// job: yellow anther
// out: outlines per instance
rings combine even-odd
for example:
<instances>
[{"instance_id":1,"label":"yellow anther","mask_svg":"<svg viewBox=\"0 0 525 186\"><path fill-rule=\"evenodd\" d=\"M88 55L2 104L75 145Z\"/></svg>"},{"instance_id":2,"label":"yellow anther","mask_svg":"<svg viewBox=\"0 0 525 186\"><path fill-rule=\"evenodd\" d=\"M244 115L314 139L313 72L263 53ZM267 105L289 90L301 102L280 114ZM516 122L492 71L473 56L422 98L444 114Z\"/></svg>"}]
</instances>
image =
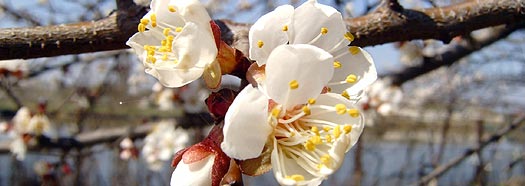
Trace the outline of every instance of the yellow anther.
<instances>
[{"instance_id":1,"label":"yellow anther","mask_svg":"<svg viewBox=\"0 0 525 186\"><path fill-rule=\"evenodd\" d=\"M308 103L311 104L315 104L316 103L316 99L312 98L310 98L309 100L308 98Z\"/></svg>"},{"instance_id":2,"label":"yellow anther","mask_svg":"<svg viewBox=\"0 0 525 186\"><path fill-rule=\"evenodd\" d=\"M342 64L338 61L334 61L333 63L333 67L336 68L341 68L342 66Z\"/></svg>"},{"instance_id":3,"label":"yellow anther","mask_svg":"<svg viewBox=\"0 0 525 186\"><path fill-rule=\"evenodd\" d=\"M153 50L148 50L147 53L148 56L153 56L155 53L155 51Z\"/></svg>"},{"instance_id":4,"label":"yellow anther","mask_svg":"<svg viewBox=\"0 0 525 186\"><path fill-rule=\"evenodd\" d=\"M156 18L156 14L151 14L150 19L151 19L151 23L152 27L156 27L157 25Z\"/></svg>"},{"instance_id":5,"label":"yellow anther","mask_svg":"<svg viewBox=\"0 0 525 186\"><path fill-rule=\"evenodd\" d=\"M333 132L335 139L336 139L341 135L341 131L339 125L337 125L336 127L335 125Z\"/></svg>"},{"instance_id":6,"label":"yellow anther","mask_svg":"<svg viewBox=\"0 0 525 186\"><path fill-rule=\"evenodd\" d=\"M162 40L161 42L161 46L165 46L167 41L166 40Z\"/></svg>"},{"instance_id":7,"label":"yellow anther","mask_svg":"<svg viewBox=\"0 0 525 186\"><path fill-rule=\"evenodd\" d=\"M348 124L346 124L343 126L343 130L345 134L347 134L351 132L352 130L352 126Z\"/></svg>"},{"instance_id":8,"label":"yellow anther","mask_svg":"<svg viewBox=\"0 0 525 186\"><path fill-rule=\"evenodd\" d=\"M348 49L351 54L354 55L358 54L360 51L359 47L354 46L350 46L349 49Z\"/></svg>"},{"instance_id":9,"label":"yellow anther","mask_svg":"<svg viewBox=\"0 0 525 186\"><path fill-rule=\"evenodd\" d=\"M331 143L332 141L332 136L328 134L325 136L325 139L327 143Z\"/></svg>"},{"instance_id":10,"label":"yellow anther","mask_svg":"<svg viewBox=\"0 0 525 186\"><path fill-rule=\"evenodd\" d=\"M348 114L353 117L356 118L354 117L359 117L360 113L358 109L348 109Z\"/></svg>"},{"instance_id":11,"label":"yellow anther","mask_svg":"<svg viewBox=\"0 0 525 186\"><path fill-rule=\"evenodd\" d=\"M317 135L319 135L319 131L318 127L314 126L312 126L311 129L311 131L315 133Z\"/></svg>"},{"instance_id":12,"label":"yellow anther","mask_svg":"<svg viewBox=\"0 0 525 186\"><path fill-rule=\"evenodd\" d=\"M354 37L353 34L349 33L351 32L347 32L344 34L344 38L351 42L354 41Z\"/></svg>"},{"instance_id":13,"label":"yellow anther","mask_svg":"<svg viewBox=\"0 0 525 186\"><path fill-rule=\"evenodd\" d=\"M168 55L167 54L163 54L162 59L163 61L167 61L168 59Z\"/></svg>"},{"instance_id":14,"label":"yellow anther","mask_svg":"<svg viewBox=\"0 0 525 186\"><path fill-rule=\"evenodd\" d=\"M171 30L170 28L165 28L163 31L163 35L167 37L169 34Z\"/></svg>"},{"instance_id":15,"label":"yellow anther","mask_svg":"<svg viewBox=\"0 0 525 186\"><path fill-rule=\"evenodd\" d=\"M328 29L326 27L322 27L321 30L321 34L323 34L323 35L328 33Z\"/></svg>"},{"instance_id":16,"label":"yellow anther","mask_svg":"<svg viewBox=\"0 0 525 186\"><path fill-rule=\"evenodd\" d=\"M295 136L295 132L291 132L290 135L290 137L294 137Z\"/></svg>"},{"instance_id":17,"label":"yellow anther","mask_svg":"<svg viewBox=\"0 0 525 186\"><path fill-rule=\"evenodd\" d=\"M296 181L296 182L300 181L304 181L305 177L304 179L304 176L297 174L296 174L289 176L285 176L286 179L290 179Z\"/></svg>"},{"instance_id":18,"label":"yellow anther","mask_svg":"<svg viewBox=\"0 0 525 186\"><path fill-rule=\"evenodd\" d=\"M257 43L258 48L262 48L264 44L265 43L261 40L258 40Z\"/></svg>"},{"instance_id":19,"label":"yellow anther","mask_svg":"<svg viewBox=\"0 0 525 186\"><path fill-rule=\"evenodd\" d=\"M169 11L172 12L176 12L175 6L171 5L169 5L168 8Z\"/></svg>"},{"instance_id":20,"label":"yellow anther","mask_svg":"<svg viewBox=\"0 0 525 186\"><path fill-rule=\"evenodd\" d=\"M350 96L346 90L342 92L341 95L347 99L350 99Z\"/></svg>"},{"instance_id":21,"label":"yellow anther","mask_svg":"<svg viewBox=\"0 0 525 186\"><path fill-rule=\"evenodd\" d=\"M139 23L138 26L138 30L139 32L143 32L147 29L146 28L145 24Z\"/></svg>"},{"instance_id":22,"label":"yellow anther","mask_svg":"<svg viewBox=\"0 0 525 186\"><path fill-rule=\"evenodd\" d=\"M346 112L346 105L342 104L336 104L335 107L336 113L340 115L345 114Z\"/></svg>"},{"instance_id":23,"label":"yellow anther","mask_svg":"<svg viewBox=\"0 0 525 186\"><path fill-rule=\"evenodd\" d=\"M306 114L304 115L310 115L311 113L311 112L310 108L306 105L302 107L302 111Z\"/></svg>"},{"instance_id":24,"label":"yellow anther","mask_svg":"<svg viewBox=\"0 0 525 186\"><path fill-rule=\"evenodd\" d=\"M308 140L304 145L304 148L309 151L313 151L315 150L315 146L312 141Z\"/></svg>"},{"instance_id":25,"label":"yellow anther","mask_svg":"<svg viewBox=\"0 0 525 186\"><path fill-rule=\"evenodd\" d=\"M171 44L171 40L172 42L174 40L174 36L170 35L166 37L166 40L170 41Z\"/></svg>"},{"instance_id":26,"label":"yellow anther","mask_svg":"<svg viewBox=\"0 0 525 186\"><path fill-rule=\"evenodd\" d=\"M286 25L284 25L282 29L282 31L288 31L288 26Z\"/></svg>"},{"instance_id":27,"label":"yellow anther","mask_svg":"<svg viewBox=\"0 0 525 186\"><path fill-rule=\"evenodd\" d=\"M320 161L325 165L327 165L331 163L332 161L332 157L331 159L330 155L327 154L323 155L320 159Z\"/></svg>"},{"instance_id":28,"label":"yellow anther","mask_svg":"<svg viewBox=\"0 0 525 186\"><path fill-rule=\"evenodd\" d=\"M297 80L293 80L289 82L289 86L291 90L292 89L293 90L298 88L299 86L299 82L298 84Z\"/></svg>"},{"instance_id":29,"label":"yellow anther","mask_svg":"<svg viewBox=\"0 0 525 186\"><path fill-rule=\"evenodd\" d=\"M149 23L149 19L145 18L141 18L143 19L140 19L140 23L146 25Z\"/></svg>"},{"instance_id":30,"label":"yellow anther","mask_svg":"<svg viewBox=\"0 0 525 186\"><path fill-rule=\"evenodd\" d=\"M326 133L327 132L332 129L330 128L332 127L326 126L324 126L323 129Z\"/></svg>"},{"instance_id":31,"label":"yellow anther","mask_svg":"<svg viewBox=\"0 0 525 186\"><path fill-rule=\"evenodd\" d=\"M345 81L348 83L355 83L357 80L357 76L353 74L351 74L347 76Z\"/></svg>"},{"instance_id":32,"label":"yellow anther","mask_svg":"<svg viewBox=\"0 0 525 186\"><path fill-rule=\"evenodd\" d=\"M173 63L176 64L178 63L178 60L176 59L174 59Z\"/></svg>"},{"instance_id":33,"label":"yellow anther","mask_svg":"<svg viewBox=\"0 0 525 186\"><path fill-rule=\"evenodd\" d=\"M322 140L321 140L320 136L316 135L317 136L313 136L308 140L310 141L315 145L317 145L322 144Z\"/></svg>"},{"instance_id":34,"label":"yellow anther","mask_svg":"<svg viewBox=\"0 0 525 186\"><path fill-rule=\"evenodd\" d=\"M331 92L331 88L329 87L328 86L326 90L328 91L326 92Z\"/></svg>"},{"instance_id":35,"label":"yellow anther","mask_svg":"<svg viewBox=\"0 0 525 186\"><path fill-rule=\"evenodd\" d=\"M156 21L156 14L154 13L153 12L150 16L150 18L152 22Z\"/></svg>"},{"instance_id":36,"label":"yellow anther","mask_svg":"<svg viewBox=\"0 0 525 186\"><path fill-rule=\"evenodd\" d=\"M148 61L154 64L156 62L156 58L152 55L148 55L147 57L147 61Z\"/></svg>"},{"instance_id":37,"label":"yellow anther","mask_svg":"<svg viewBox=\"0 0 525 186\"><path fill-rule=\"evenodd\" d=\"M176 27L175 31L177 32L181 32L183 28L181 27Z\"/></svg>"},{"instance_id":38,"label":"yellow anther","mask_svg":"<svg viewBox=\"0 0 525 186\"><path fill-rule=\"evenodd\" d=\"M281 111L279 108L273 108L271 112L271 113L273 117L278 117Z\"/></svg>"}]
</instances>

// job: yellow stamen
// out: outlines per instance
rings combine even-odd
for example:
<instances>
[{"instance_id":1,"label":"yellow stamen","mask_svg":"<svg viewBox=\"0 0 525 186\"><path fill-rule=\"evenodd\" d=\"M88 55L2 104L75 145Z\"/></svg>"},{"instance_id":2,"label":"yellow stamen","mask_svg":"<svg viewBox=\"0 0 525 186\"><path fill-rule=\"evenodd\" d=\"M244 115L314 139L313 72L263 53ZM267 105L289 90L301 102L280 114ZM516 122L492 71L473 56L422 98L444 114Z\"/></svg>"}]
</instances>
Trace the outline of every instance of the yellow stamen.
<instances>
[{"instance_id":1,"label":"yellow stamen","mask_svg":"<svg viewBox=\"0 0 525 186\"><path fill-rule=\"evenodd\" d=\"M175 29L176 32L181 32L183 28L181 27L176 27L176 31Z\"/></svg>"},{"instance_id":2,"label":"yellow stamen","mask_svg":"<svg viewBox=\"0 0 525 186\"><path fill-rule=\"evenodd\" d=\"M163 35L167 37L168 36L171 29L169 28L165 28L163 31Z\"/></svg>"},{"instance_id":3,"label":"yellow stamen","mask_svg":"<svg viewBox=\"0 0 525 186\"><path fill-rule=\"evenodd\" d=\"M341 68L342 66L342 64L338 61L334 61L333 64L334 68Z\"/></svg>"},{"instance_id":4,"label":"yellow stamen","mask_svg":"<svg viewBox=\"0 0 525 186\"><path fill-rule=\"evenodd\" d=\"M283 25L282 31L288 31L288 26L286 24L284 27Z\"/></svg>"},{"instance_id":5,"label":"yellow stamen","mask_svg":"<svg viewBox=\"0 0 525 186\"><path fill-rule=\"evenodd\" d=\"M350 46L349 49L348 49L351 54L354 55L358 54L360 51L359 47L354 46Z\"/></svg>"},{"instance_id":6,"label":"yellow stamen","mask_svg":"<svg viewBox=\"0 0 525 186\"><path fill-rule=\"evenodd\" d=\"M151 23L152 27L156 27L157 25L156 18L156 14L151 14L150 19L151 19Z\"/></svg>"},{"instance_id":7,"label":"yellow stamen","mask_svg":"<svg viewBox=\"0 0 525 186\"><path fill-rule=\"evenodd\" d=\"M290 89L292 89L293 90L298 88L299 86L299 82L298 84L297 80L293 80L289 82Z\"/></svg>"},{"instance_id":8,"label":"yellow stamen","mask_svg":"<svg viewBox=\"0 0 525 186\"><path fill-rule=\"evenodd\" d=\"M360 114L358 109L348 109L348 114L353 117L356 118L354 117L359 117Z\"/></svg>"},{"instance_id":9,"label":"yellow stamen","mask_svg":"<svg viewBox=\"0 0 525 186\"><path fill-rule=\"evenodd\" d=\"M332 138L331 135L327 134L325 137L327 143L331 143L332 142Z\"/></svg>"},{"instance_id":10,"label":"yellow stamen","mask_svg":"<svg viewBox=\"0 0 525 186\"><path fill-rule=\"evenodd\" d=\"M341 95L347 99L350 99L350 96L346 90L342 92Z\"/></svg>"},{"instance_id":11,"label":"yellow stamen","mask_svg":"<svg viewBox=\"0 0 525 186\"><path fill-rule=\"evenodd\" d=\"M327 132L331 129L329 126L324 126L323 129L326 133Z\"/></svg>"},{"instance_id":12,"label":"yellow stamen","mask_svg":"<svg viewBox=\"0 0 525 186\"><path fill-rule=\"evenodd\" d=\"M321 34L325 35L326 34L328 33L328 29L326 27L322 27L321 30Z\"/></svg>"},{"instance_id":13,"label":"yellow stamen","mask_svg":"<svg viewBox=\"0 0 525 186\"><path fill-rule=\"evenodd\" d=\"M316 135L317 136L313 136L308 140L310 141L315 145L317 145L322 144L322 140L321 140L320 136Z\"/></svg>"},{"instance_id":14,"label":"yellow stamen","mask_svg":"<svg viewBox=\"0 0 525 186\"><path fill-rule=\"evenodd\" d=\"M167 54L163 54L162 59L163 61L167 61L168 59L168 55Z\"/></svg>"},{"instance_id":15,"label":"yellow stamen","mask_svg":"<svg viewBox=\"0 0 525 186\"><path fill-rule=\"evenodd\" d=\"M336 104L335 107L336 113L340 115L344 114L346 113L346 109L347 109L345 105L343 104Z\"/></svg>"},{"instance_id":16,"label":"yellow stamen","mask_svg":"<svg viewBox=\"0 0 525 186\"><path fill-rule=\"evenodd\" d=\"M169 11L172 12L176 12L176 10L174 6L173 5L169 5L168 8Z\"/></svg>"},{"instance_id":17,"label":"yellow stamen","mask_svg":"<svg viewBox=\"0 0 525 186\"><path fill-rule=\"evenodd\" d=\"M355 83L357 80L357 76L353 74L351 74L347 76L345 81L348 83Z\"/></svg>"},{"instance_id":18,"label":"yellow stamen","mask_svg":"<svg viewBox=\"0 0 525 186\"><path fill-rule=\"evenodd\" d=\"M347 134L351 132L352 130L352 126L348 124L347 124L343 126L343 130L345 134Z\"/></svg>"},{"instance_id":19,"label":"yellow stamen","mask_svg":"<svg viewBox=\"0 0 525 186\"><path fill-rule=\"evenodd\" d=\"M308 103L311 104L315 104L316 103L316 99L312 98L310 98L309 100L308 98Z\"/></svg>"},{"instance_id":20,"label":"yellow stamen","mask_svg":"<svg viewBox=\"0 0 525 186\"><path fill-rule=\"evenodd\" d=\"M354 37L352 33L348 32L347 31L344 35L344 38L351 42L354 41L355 38Z\"/></svg>"},{"instance_id":21,"label":"yellow stamen","mask_svg":"<svg viewBox=\"0 0 525 186\"><path fill-rule=\"evenodd\" d=\"M330 156L331 155L326 154L324 155L320 158L320 160L323 164L327 165L331 163L332 159Z\"/></svg>"},{"instance_id":22,"label":"yellow stamen","mask_svg":"<svg viewBox=\"0 0 525 186\"><path fill-rule=\"evenodd\" d=\"M141 18L143 19L140 19L140 23L146 25L149 23L149 19L145 18Z\"/></svg>"},{"instance_id":23,"label":"yellow stamen","mask_svg":"<svg viewBox=\"0 0 525 186\"><path fill-rule=\"evenodd\" d=\"M265 43L261 40L258 40L257 43L258 48L262 48L264 44Z\"/></svg>"},{"instance_id":24,"label":"yellow stamen","mask_svg":"<svg viewBox=\"0 0 525 186\"><path fill-rule=\"evenodd\" d=\"M319 131L318 127L314 126L312 126L311 129L311 131L315 133L317 135L319 135Z\"/></svg>"},{"instance_id":25,"label":"yellow stamen","mask_svg":"<svg viewBox=\"0 0 525 186\"><path fill-rule=\"evenodd\" d=\"M306 115L310 115L311 113L311 112L310 108L306 105L304 106L303 106L302 110L305 114Z\"/></svg>"},{"instance_id":26,"label":"yellow stamen","mask_svg":"<svg viewBox=\"0 0 525 186\"><path fill-rule=\"evenodd\" d=\"M284 178L289 179L296 181L296 182L300 181L304 181L304 176L297 174L293 174L295 175L287 176Z\"/></svg>"},{"instance_id":27,"label":"yellow stamen","mask_svg":"<svg viewBox=\"0 0 525 186\"><path fill-rule=\"evenodd\" d=\"M304 148L309 151L313 151L315 150L315 146L312 141L308 140L304 145Z\"/></svg>"},{"instance_id":28,"label":"yellow stamen","mask_svg":"<svg viewBox=\"0 0 525 186\"><path fill-rule=\"evenodd\" d=\"M279 108L273 108L271 112L271 113L273 117L278 117L281 111Z\"/></svg>"},{"instance_id":29,"label":"yellow stamen","mask_svg":"<svg viewBox=\"0 0 525 186\"><path fill-rule=\"evenodd\" d=\"M143 32L147 29L146 28L145 24L139 23L138 26L138 30L139 32Z\"/></svg>"},{"instance_id":30,"label":"yellow stamen","mask_svg":"<svg viewBox=\"0 0 525 186\"><path fill-rule=\"evenodd\" d=\"M341 131L339 125L337 125L336 127L335 125L333 132L335 139L339 138L340 134L341 136Z\"/></svg>"}]
</instances>

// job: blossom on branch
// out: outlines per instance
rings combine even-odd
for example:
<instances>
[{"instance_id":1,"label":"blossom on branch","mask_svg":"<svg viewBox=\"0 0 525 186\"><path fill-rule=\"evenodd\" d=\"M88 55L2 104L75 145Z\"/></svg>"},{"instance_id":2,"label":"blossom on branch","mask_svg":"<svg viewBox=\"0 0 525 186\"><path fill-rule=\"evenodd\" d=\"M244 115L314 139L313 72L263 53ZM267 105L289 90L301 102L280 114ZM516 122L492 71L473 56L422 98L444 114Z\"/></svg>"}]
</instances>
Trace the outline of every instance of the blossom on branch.
<instances>
[{"instance_id":1,"label":"blossom on branch","mask_svg":"<svg viewBox=\"0 0 525 186\"><path fill-rule=\"evenodd\" d=\"M274 170L274 174L278 182L283 185L318 185L341 166L345 154L357 141L364 127L364 118L354 103L340 94L330 93L325 92L334 72L333 55L320 48L306 44L277 45L267 57L264 73L265 78L259 79L260 88L255 88L249 85L241 91L230 107L225 117L225 125L223 130L224 140L221 145L222 150L230 157L240 160L246 160L256 158L262 155L264 147L273 149L271 153L271 164Z\"/></svg>"},{"instance_id":2,"label":"blossom on branch","mask_svg":"<svg viewBox=\"0 0 525 186\"><path fill-rule=\"evenodd\" d=\"M375 81L377 75L373 60L367 52L359 47L353 46L348 46L354 39L353 35L347 31L345 23L342 18L341 13L329 6L323 5L314 0L310 0L295 9L290 5L286 5L280 6L273 11L261 17L251 28L249 32L250 50L250 58L257 61L258 66L266 64L269 56L276 47L280 45L291 44L309 44L320 48L333 55L333 66L335 70L331 79L328 85L332 92L339 93L346 97L358 97L363 89Z\"/></svg>"},{"instance_id":3,"label":"blossom on branch","mask_svg":"<svg viewBox=\"0 0 525 186\"><path fill-rule=\"evenodd\" d=\"M145 71L159 80L160 83L168 87L180 87L189 83L197 79L205 73L211 73L216 77L220 77L220 72L218 73L209 69L214 69L217 65L215 61L218 51L215 39L210 23L211 19L202 4L197 0L153 0L150 5L151 9L140 21L138 25L138 32L130 38L126 44L133 48L146 68Z\"/></svg>"}]
</instances>

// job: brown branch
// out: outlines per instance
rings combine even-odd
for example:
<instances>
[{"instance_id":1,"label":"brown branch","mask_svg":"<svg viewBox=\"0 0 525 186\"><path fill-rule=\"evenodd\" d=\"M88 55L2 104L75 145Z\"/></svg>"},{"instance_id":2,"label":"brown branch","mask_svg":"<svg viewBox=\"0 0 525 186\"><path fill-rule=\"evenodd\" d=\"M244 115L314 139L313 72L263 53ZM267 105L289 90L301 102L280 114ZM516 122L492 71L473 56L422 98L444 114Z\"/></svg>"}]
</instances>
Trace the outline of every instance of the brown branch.
<instances>
[{"instance_id":1,"label":"brown branch","mask_svg":"<svg viewBox=\"0 0 525 186\"><path fill-rule=\"evenodd\" d=\"M470 1L446 7L425 9L420 11L405 9L395 11L380 9L367 15L347 20L348 28L357 37L352 45L361 46L368 46L382 44L391 42L418 39L437 39L445 41L449 41L454 37L482 28L504 24L513 23L525 19L525 0L483 0L479 3ZM135 6L131 1L120 0L118 13L98 21L44 27L0 29L0 60L22 58L33 58L111 50L128 48L124 43L136 30L136 25L140 17L145 13L143 8ZM229 39L246 47L249 24L241 24L228 21L223 21L228 28L233 33ZM243 47L239 49L246 51Z\"/></svg>"},{"instance_id":2,"label":"brown branch","mask_svg":"<svg viewBox=\"0 0 525 186\"><path fill-rule=\"evenodd\" d=\"M406 82L426 73L434 70L443 66L447 66L452 64L462 58L467 56L476 51L484 47L486 47L501 39L505 38L513 32L519 29L525 28L525 24L520 24L516 25L513 25L506 28L502 27L495 30L493 34L491 34L487 37L481 38L474 42L468 42L464 40L450 47L446 50L433 56L429 57L424 57L423 62L419 65L407 68L401 71L394 73L386 75L384 76L391 79L393 85L399 86Z\"/></svg>"},{"instance_id":3,"label":"brown branch","mask_svg":"<svg viewBox=\"0 0 525 186\"><path fill-rule=\"evenodd\" d=\"M490 144L498 141L502 137L513 131L518 128L525 123L525 114L521 114L521 115L514 119L512 123L505 127L499 130L495 133L481 142L478 147L472 148L467 149L463 154L436 168L430 173L426 175L416 182L410 185L424 185L433 179L438 177L467 158L471 155L479 152L485 147Z\"/></svg>"},{"instance_id":4,"label":"brown branch","mask_svg":"<svg viewBox=\"0 0 525 186\"><path fill-rule=\"evenodd\" d=\"M71 24L49 26L28 28L16 28L0 29L0 60L21 58L26 59L31 58L55 56L69 54L75 54L128 48L124 43L136 30L136 24L139 20L146 12L144 8L136 5L131 0L119 0L117 3L119 9L116 14L111 15L103 19L96 21Z\"/></svg>"}]
</instances>

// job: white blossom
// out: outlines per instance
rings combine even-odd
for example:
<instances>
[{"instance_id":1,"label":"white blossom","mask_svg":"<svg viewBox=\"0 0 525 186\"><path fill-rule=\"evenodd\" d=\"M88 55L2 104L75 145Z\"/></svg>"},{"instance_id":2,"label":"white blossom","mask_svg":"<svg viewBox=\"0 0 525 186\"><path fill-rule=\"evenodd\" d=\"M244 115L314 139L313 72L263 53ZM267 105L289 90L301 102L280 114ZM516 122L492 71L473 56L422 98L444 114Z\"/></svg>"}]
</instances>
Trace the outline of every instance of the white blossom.
<instances>
[{"instance_id":1,"label":"white blossom","mask_svg":"<svg viewBox=\"0 0 525 186\"><path fill-rule=\"evenodd\" d=\"M142 149L142 154L148 164L150 169L157 171L162 167L162 164L171 159L174 154L185 147L189 140L189 136L187 132L182 129L175 129L173 120L164 120L159 122L152 132L146 136L145 141L144 147Z\"/></svg>"}]
</instances>

